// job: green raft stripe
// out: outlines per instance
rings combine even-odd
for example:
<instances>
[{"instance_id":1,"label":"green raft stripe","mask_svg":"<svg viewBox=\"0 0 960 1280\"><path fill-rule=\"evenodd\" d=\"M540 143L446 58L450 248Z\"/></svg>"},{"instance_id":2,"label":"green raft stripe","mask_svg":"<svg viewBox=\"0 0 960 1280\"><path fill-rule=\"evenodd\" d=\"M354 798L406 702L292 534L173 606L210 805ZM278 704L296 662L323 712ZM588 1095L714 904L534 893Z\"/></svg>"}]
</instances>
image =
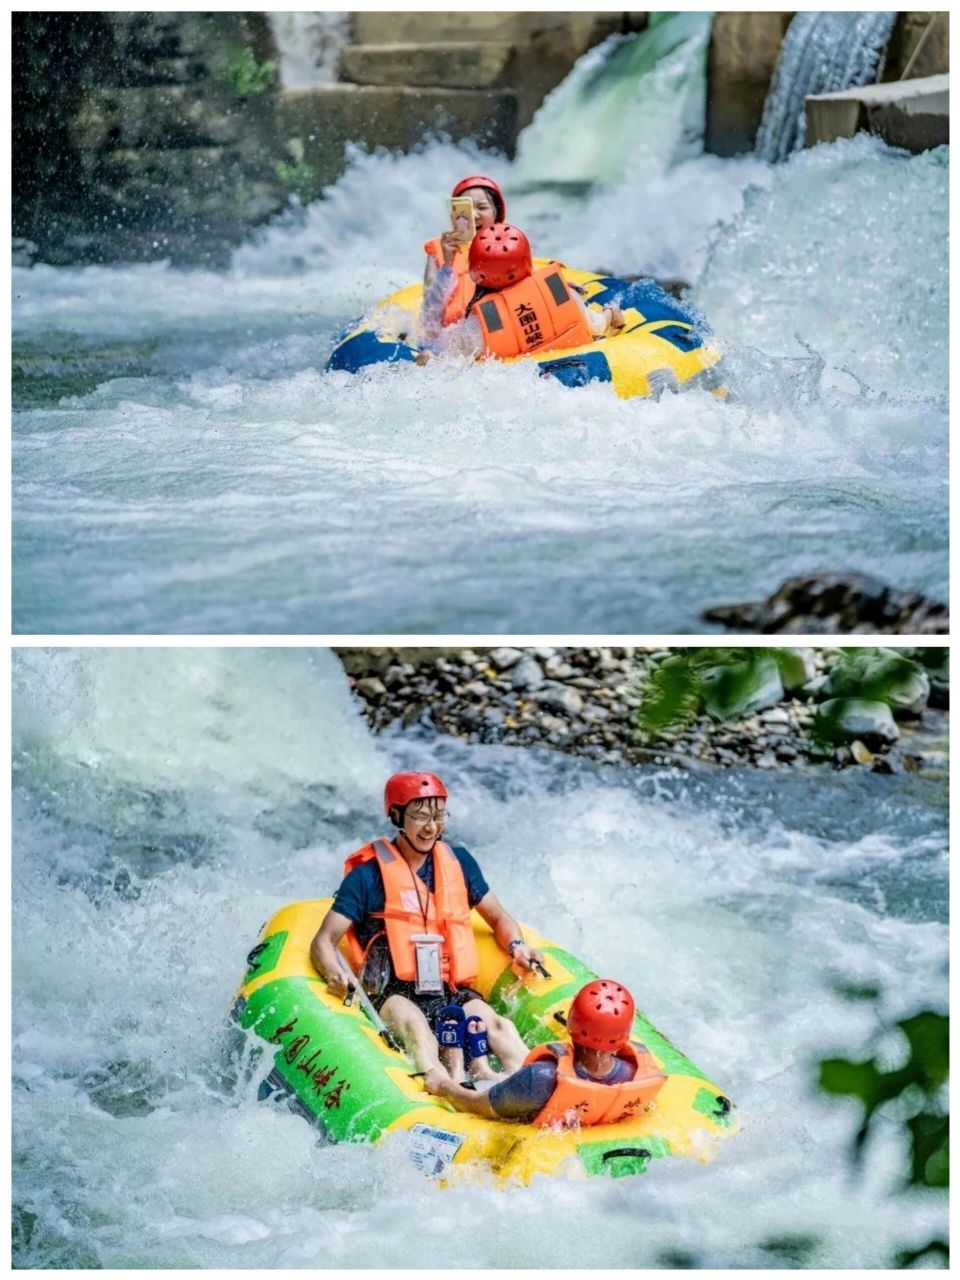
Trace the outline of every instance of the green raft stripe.
<instances>
[{"instance_id":1,"label":"green raft stripe","mask_svg":"<svg viewBox=\"0 0 960 1280\"><path fill-rule=\"evenodd\" d=\"M696 1094L692 1103L693 1110L708 1117L717 1124L726 1129L733 1127L734 1121L732 1103L722 1095L712 1089L706 1088L700 1088Z\"/></svg>"},{"instance_id":2,"label":"green raft stripe","mask_svg":"<svg viewBox=\"0 0 960 1280\"><path fill-rule=\"evenodd\" d=\"M288 936L288 931L281 931L270 936L251 950L248 956L248 967L241 986L245 986L255 979L269 973L276 967Z\"/></svg>"},{"instance_id":3,"label":"green raft stripe","mask_svg":"<svg viewBox=\"0 0 960 1280\"><path fill-rule=\"evenodd\" d=\"M376 1140L384 1130L405 1113L422 1106L422 1101L405 1098L384 1075L384 1067L414 1070L408 1059L388 1049L378 1037L367 1032L371 1025L364 1017L346 1016L324 1004L316 995L320 979L285 978L263 985L250 995L241 1016L241 1026L252 1029L270 1044L277 1045L273 1068L334 1141Z\"/></svg>"},{"instance_id":4,"label":"green raft stripe","mask_svg":"<svg viewBox=\"0 0 960 1280\"><path fill-rule=\"evenodd\" d=\"M600 1142L585 1142L577 1146L577 1151L589 1176L605 1175L616 1178L638 1174L645 1172L651 1159L664 1157L672 1153L667 1139L654 1135L645 1135L642 1139L620 1140L611 1140Z\"/></svg>"}]
</instances>

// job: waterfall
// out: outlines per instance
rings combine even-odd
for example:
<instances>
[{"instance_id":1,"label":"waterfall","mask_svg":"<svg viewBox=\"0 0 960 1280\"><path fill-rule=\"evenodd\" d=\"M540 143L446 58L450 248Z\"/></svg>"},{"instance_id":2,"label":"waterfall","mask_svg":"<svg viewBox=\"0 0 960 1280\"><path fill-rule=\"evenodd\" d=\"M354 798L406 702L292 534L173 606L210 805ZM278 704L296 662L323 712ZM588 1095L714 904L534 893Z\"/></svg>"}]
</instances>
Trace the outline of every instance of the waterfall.
<instances>
[{"instance_id":1,"label":"waterfall","mask_svg":"<svg viewBox=\"0 0 960 1280\"><path fill-rule=\"evenodd\" d=\"M705 65L712 13L651 14L647 29L630 36L613 36L581 57L569 75L551 92L519 140L513 178L520 183L562 183L570 186L611 183L622 179L626 172L645 172L649 177L702 150L705 97Z\"/></svg>"},{"instance_id":2,"label":"waterfall","mask_svg":"<svg viewBox=\"0 0 960 1280\"><path fill-rule=\"evenodd\" d=\"M805 131L804 98L809 95L832 92L877 81L882 73L884 54L897 14L893 12L802 12L794 17L786 34L766 102L755 148L757 154L769 161L783 161L790 152L803 146Z\"/></svg>"},{"instance_id":3,"label":"waterfall","mask_svg":"<svg viewBox=\"0 0 960 1280\"><path fill-rule=\"evenodd\" d=\"M281 85L288 89L303 89L337 80L340 52L349 40L350 28L350 14L345 12L278 12L268 14L271 29L278 49Z\"/></svg>"}]
</instances>

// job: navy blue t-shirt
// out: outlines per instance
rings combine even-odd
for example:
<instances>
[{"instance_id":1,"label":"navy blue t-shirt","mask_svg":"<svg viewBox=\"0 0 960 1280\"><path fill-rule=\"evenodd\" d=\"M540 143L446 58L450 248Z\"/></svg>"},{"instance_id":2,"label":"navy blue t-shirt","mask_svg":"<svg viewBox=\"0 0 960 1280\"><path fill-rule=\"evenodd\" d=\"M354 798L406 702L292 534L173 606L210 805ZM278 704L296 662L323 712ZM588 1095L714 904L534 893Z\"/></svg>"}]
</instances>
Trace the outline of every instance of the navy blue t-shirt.
<instances>
[{"instance_id":1,"label":"navy blue t-shirt","mask_svg":"<svg viewBox=\"0 0 960 1280\"><path fill-rule=\"evenodd\" d=\"M501 1082L491 1087L487 1095L492 1107L500 1118L529 1123L536 1117L552 1096L557 1084L557 1063L549 1059L524 1066ZM612 1072L601 1082L605 1084L618 1084L631 1080L634 1074L632 1065L623 1059L618 1059ZM586 1080L596 1079L578 1066L574 1066L577 1075Z\"/></svg>"},{"instance_id":2,"label":"navy blue t-shirt","mask_svg":"<svg viewBox=\"0 0 960 1280\"><path fill-rule=\"evenodd\" d=\"M382 920L371 919L372 914L383 911L386 903L384 887L378 864L374 858L353 868L344 879L338 889L333 902L333 910L350 919L354 926L359 942L363 946L384 927ZM469 905L473 908L489 891L489 887L476 861L466 848L461 846L450 846L463 871L466 883ZM430 854L416 873L432 893L434 886L433 855Z\"/></svg>"}]
</instances>

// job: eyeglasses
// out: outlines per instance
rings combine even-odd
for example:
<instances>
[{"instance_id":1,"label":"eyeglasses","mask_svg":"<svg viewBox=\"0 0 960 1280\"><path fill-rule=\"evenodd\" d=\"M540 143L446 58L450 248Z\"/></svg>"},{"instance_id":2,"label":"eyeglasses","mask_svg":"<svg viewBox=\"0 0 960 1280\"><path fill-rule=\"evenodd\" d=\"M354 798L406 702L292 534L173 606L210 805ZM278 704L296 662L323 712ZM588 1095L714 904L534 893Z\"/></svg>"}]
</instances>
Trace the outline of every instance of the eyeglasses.
<instances>
[{"instance_id":1,"label":"eyeglasses","mask_svg":"<svg viewBox=\"0 0 960 1280\"><path fill-rule=\"evenodd\" d=\"M428 812L410 812L408 809L408 816L413 823L419 826L429 825L434 823L439 826L445 825L448 819L448 815L446 811Z\"/></svg>"}]
</instances>

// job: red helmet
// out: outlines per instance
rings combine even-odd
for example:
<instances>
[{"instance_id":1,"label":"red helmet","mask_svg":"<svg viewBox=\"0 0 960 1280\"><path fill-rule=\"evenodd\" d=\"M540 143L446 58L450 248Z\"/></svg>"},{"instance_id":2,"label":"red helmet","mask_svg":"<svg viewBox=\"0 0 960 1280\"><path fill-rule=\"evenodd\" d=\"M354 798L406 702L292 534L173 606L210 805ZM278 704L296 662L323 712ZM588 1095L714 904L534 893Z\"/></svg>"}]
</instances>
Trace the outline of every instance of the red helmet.
<instances>
[{"instance_id":1,"label":"red helmet","mask_svg":"<svg viewBox=\"0 0 960 1280\"><path fill-rule=\"evenodd\" d=\"M384 794L384 808L387 815L394 806L404 807L415 799L436 797L445 800L448 795L446 787L435 774L423 772L405 772L392 775L386 782Z\"/></svg>"},{"instance_id":2,"label":"red helmet","mask_svg":"<svg viewBox=\"0 0 960 1280\"><path fill-rule=\"evenodd\" d=\"M501 222L505 219L506 213L505 200L500 186L491 178L481 175L473 175L463 179L456 184L451 193L452 197L457 197L473 187L481 187L487 189L493 200L496 213L496 221Z\"/></svg>"},{"instance_id":3,"label":"red helmet","mask_svg":"<svg viewBox=\"0 0 960 1280\"><path fill-rule=\"evenodd\" d=\"M493 289L499 289L524 280L533 272L530 242L523 232L510 224L499 222L478 232L471 243L469 254L469 266L477 285Z\"/></svg>"},{"instance_id":4,"label":"red helmet","mask_svg":"<svg viewBox=\"0 0 960 1280\"><path fill-rule=\"evenodd\" d=\"M573 1043L597 1050L612 1052L622 1047L628 1040L633 1023L635 1010L634 1000L626 988L612 980L598 979L587 984L579 991L570 1008L567 1025Z\"/></svg>"}]
</instances>

